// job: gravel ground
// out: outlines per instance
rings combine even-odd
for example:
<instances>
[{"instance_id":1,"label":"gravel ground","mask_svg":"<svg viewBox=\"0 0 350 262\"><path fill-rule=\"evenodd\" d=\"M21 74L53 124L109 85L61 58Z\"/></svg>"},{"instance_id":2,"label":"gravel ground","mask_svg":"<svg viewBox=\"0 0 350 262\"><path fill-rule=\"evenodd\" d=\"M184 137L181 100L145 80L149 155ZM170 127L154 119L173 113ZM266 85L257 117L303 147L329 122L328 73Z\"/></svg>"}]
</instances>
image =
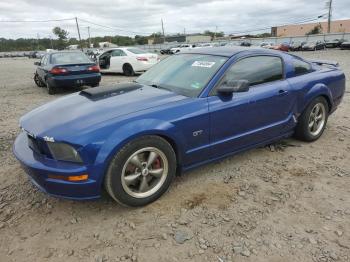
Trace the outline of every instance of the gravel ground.
<instances>
[{"instance_id":1,"label":"gravel ground","mask_svg":"<svg viewBox=\"0 0 350 262\"><path fill-rule=\"evenodd\" d=\"M38 106L63 95L49 96L45 90L35 86L32 80L34 69L33 60L19 59L0 59L0 164L0 261L226 261L350 261L350 117L350 98L348 92L338 110L330 117L327 129L321 138L313 143L303 143L290 138L268 147L256 149L228 158L218 163L205 166L175 179L168 193L154 203L142 208L124 208L115 203L105 194L100 200L89 202L78 202L52 198L34 188L12 154L11 147L18 130L18 120L21 115ZM339 61L349 80L350 78L350 51L330 50L298 54L305 57ZM102 84L130 81L132 79L119 75L104 75Z\"/></svg>"}]
</instances>

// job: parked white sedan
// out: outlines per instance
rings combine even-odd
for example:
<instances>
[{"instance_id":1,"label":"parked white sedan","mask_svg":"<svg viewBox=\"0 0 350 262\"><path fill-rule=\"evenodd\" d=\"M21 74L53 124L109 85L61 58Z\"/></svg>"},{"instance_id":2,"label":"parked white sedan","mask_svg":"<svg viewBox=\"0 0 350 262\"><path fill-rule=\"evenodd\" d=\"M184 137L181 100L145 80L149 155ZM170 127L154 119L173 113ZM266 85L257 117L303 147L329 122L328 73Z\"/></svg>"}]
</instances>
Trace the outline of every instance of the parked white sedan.
<instances>
[{"instance_id":1,"label":"parked white sedan","mask_svg":"<svg viewBox=\"0 0 350 262\"><path fill-rule=\"evenodd\" d=\"M147 70L159 61L158 54L149 53L146 51L138 48L132 47L124 47L122 48L116 48L110 49L102 53L98 58L98 62L102 73L104 72L123 73L128 76L131 76L138 72L142 72Z\"/></svg>"},{"instance_id":2,"label":"parked white sedan","mask_svg":"<svg viewBox=\"0 0 350 262\"><path fill-rule=\"evenodd\" d=\"M176 47L174 47L170 49L170 53L173 54L178 53L182 51L188 51L196 47L194 46L196 45L188 44L182 44Z\"/></svg>"}]
</instances>

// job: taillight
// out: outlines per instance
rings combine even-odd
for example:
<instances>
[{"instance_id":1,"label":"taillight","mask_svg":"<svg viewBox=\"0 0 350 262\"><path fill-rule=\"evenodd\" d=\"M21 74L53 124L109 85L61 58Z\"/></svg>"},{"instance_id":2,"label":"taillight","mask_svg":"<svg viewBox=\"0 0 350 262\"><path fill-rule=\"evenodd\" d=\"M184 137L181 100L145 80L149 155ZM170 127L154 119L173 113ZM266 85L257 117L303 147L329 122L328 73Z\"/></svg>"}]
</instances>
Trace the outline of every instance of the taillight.
<instances>
[{"instance_id":1,"label":"taillight","mask_svg":"<svg viewBox=\"0 0 350 262\"><path fill-rule=\"evenodd\" d=\"M88 71L95 72L100 72L100 69L98 65L96 65L88 67Z\"/></svg>"},{"instance_id":2,"label":"taillight","mask_svg":"<svg viewBox=\"0 0 350 262\"><path fill-rule=\"evenodd\" d=\"M59 74L64 74L68 72L68 70L64 68L55 67L51 69L50 72L52 74L58 75Z\"/></svg>"},{"instance_id":3,"label":"taillight","mask_svg":"<svg viewBox=\"0 0 350 262\"><path fill-rule=\"evenodd\" d=\"M144 57L137 57L135 58L139 61L148 61L148 58Z\"/></svg>"}]
</instances>

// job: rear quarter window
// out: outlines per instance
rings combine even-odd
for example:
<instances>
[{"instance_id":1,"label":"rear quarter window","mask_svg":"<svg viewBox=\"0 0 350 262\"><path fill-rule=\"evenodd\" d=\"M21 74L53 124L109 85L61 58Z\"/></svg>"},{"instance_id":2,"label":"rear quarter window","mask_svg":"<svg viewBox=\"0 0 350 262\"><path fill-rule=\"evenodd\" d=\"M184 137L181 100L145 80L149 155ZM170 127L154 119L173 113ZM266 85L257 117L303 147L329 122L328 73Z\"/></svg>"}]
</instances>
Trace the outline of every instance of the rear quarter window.
<instances>
[{"instance_id":1,"label":"rear quarter window","mask_svg":"<svg viewBox=\"0 0 350 262\"><path fill-rule=\"evenodd\" d=\"M309 73L312 71L311 65L308 63L304 61L298 59L294 59L293 61L293 65L294 71L295 76L297 76Z\"/></svg>"}]
</instances>

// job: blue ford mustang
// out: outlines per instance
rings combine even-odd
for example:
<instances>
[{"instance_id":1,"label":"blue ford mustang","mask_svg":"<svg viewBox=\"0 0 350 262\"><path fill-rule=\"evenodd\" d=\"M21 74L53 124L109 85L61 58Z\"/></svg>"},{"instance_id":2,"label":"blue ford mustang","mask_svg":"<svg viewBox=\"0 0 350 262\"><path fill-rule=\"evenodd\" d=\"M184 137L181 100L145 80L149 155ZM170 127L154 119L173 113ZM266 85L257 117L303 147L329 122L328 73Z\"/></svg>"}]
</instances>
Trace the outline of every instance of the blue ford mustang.
<instances>
[{"instance_id":1,"label":"blue ford mustang","mask_svg":"<svg viewBox=\"0 0 350 262\"><path fill-rule=\"evenodd\" d=\"M20 118L21 131L14 144L14 153L35 185L51 195L74 199L93 199L99 197L103 186L116 201L125 205L134 206L145 205L159 198L168 188L175 175L203 164L293 135L304 141L313 141L319 138L325 129L328 116L335 111L343 97L345 86L344 74L335 63L323 61L310 62L286 53L270 50L220 47L195 49L165 59L131 83L85 90L56 100L40 107Z\"/></svg>"}]
</instances>

